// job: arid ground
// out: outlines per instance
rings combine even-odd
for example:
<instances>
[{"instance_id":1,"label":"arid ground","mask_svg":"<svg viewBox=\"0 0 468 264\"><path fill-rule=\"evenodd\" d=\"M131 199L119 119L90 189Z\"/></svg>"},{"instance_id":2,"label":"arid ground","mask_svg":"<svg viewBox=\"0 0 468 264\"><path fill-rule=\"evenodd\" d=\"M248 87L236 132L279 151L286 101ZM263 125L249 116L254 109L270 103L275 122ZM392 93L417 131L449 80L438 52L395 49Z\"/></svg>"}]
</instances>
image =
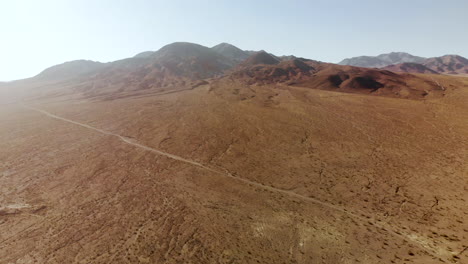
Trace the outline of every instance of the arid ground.
<instances>
[{"instance_id":1,"label":"arid ground","mask_svg":"<svg viewBox=\"0 0 468 264\"><path fill-rule=\"evenodd\" d=\"M468 78L434 74L433 80L449 89L438 97L417 100L330 91L282 84L258 85L211 80L191 88L132 94L110 98L63 95L6 101L0 107L0 263L285 263L468 263L468 104Z\"/></svg>"}]
</instances>

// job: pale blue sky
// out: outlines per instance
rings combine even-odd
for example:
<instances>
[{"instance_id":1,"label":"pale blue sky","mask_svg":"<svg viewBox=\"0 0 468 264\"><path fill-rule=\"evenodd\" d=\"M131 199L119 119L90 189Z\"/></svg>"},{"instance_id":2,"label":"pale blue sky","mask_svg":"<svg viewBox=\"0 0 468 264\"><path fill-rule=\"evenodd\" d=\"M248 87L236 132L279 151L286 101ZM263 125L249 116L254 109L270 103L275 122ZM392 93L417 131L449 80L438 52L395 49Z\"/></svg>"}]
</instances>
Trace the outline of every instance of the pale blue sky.
<instances>
[{"instance_id":1,"label":"pale blue sky","mask_svg":"<svg viewBox=\"0 0 468 264\"><path fill-rule=\"evenodd\" d=\"M438 56L448 54L458 54L468 58L468 0L431 1L427 0L327 0L276 0L188 1L110 0L1 0L0 5L0 82L33 76L49 66L76 59L88 59L106 62L129 57L146 50L156 50L166 44L177 41L186 41L211 46L226 41L243 49L256 50L263 49L278 55L295 55L328 62L336 62L348 57L363 55L374 55L394 51L404 51L421 56Z\"/></svg>"}]
</instances>

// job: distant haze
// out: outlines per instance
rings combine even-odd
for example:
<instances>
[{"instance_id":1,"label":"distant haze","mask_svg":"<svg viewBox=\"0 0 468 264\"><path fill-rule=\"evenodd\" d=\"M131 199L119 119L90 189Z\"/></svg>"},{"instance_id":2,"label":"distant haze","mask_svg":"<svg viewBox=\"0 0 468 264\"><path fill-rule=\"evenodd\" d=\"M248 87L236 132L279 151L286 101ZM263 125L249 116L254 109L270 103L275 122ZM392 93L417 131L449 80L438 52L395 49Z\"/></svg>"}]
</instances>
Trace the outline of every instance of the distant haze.
<instances>
[{"instance_id":1,"label":"distant haze","mask_svg":"<svg viewBox=\"0 0 468 264\"><path fill-rule=\"evenodd\" d=\"M338 1L273 1L211 1L205 0L195 1L103 0L99 1L89 0L76 1L68 0L25 0L20 1L1 1L0 6L0 82L31 77L51 66L68 61L80 59L108 62L132 56L143 51L156 50L169 43L180 41L189 41L211 47L223 42L231 43L244 50L265 50L277 55L292 55L336 63L346 58L400 51L423 57L432 57L455 53L468 58L468 15L468 0L426 1L419 0L407 1L398 0L392 1L371 0L353 1L344 0Z\"/></svg>"}]
</instances>

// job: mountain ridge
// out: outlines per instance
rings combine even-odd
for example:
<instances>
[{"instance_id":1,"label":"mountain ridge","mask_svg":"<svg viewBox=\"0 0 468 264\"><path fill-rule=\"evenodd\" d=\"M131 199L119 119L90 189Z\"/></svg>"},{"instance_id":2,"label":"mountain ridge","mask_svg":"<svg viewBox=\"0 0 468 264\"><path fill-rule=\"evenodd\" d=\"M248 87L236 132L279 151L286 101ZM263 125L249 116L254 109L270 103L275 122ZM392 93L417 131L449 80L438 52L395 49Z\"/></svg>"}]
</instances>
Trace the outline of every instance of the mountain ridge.
<instances>
[{"instance_id":1,"label":"mountain ridge","mask_svg":"<svg viewBox=\"0 0 468 264\"><path fill-rule=\"evenodd\" d=\"M102 69L105 64L104 63L88 60L73 60L75 61L70 61L60 64L52 66L44 70L37 75L32 78L45 79L51 79L56 80L69 78L73 76L85 75L101 69Z\"/></svg>"},{"instance_id":2,"label":"mountain ridge","mask_svg":"<svg viewBox=\"0 0 468 264\"><path fill-rule=\"evenodd\" d=\"M418 73L427 74L438 74L440 73L436 71L429 68L422 64L416 63L405 62L405 63L396 64L387 66L380 69L382 69L397 72Z\"/></svg>"},{"instance_id":3,"label":"mountain ridge","mask_svg":"<svg viewBox=\"0 0 468 264\"><path fill-rule=\"evenodd\" d=\"M440 73L455 74L468 74L468 59L465 58L459 55L444 55L444 56L429 58L422 64L432 70L436 71Z\"/></svg>"},{"instance_id":4,"label":"mountain ridge","mask_svg":"<svg viewBox=\"0 0 468 264\"><path fill-rule=\"evenodd\" d=\"M434 73L439 69L455 70L463 74L465 58L455 56L432 60L432 66L428 67L414 63L380 69L374 69L320 62L291 56L276 56L263 50L256 52L245 58L248 53L230 44L222 43L210 48L198 44L186 42L176 42L164 46L155 52L144 52L130 58L107 63L103 63L81 60L69 62L48 68L36 77L26 80L31 85L40 85L35 81L46 82L66 82L66 87L76 87L69 92L77 92L86 98L111 97L160 91L189 89L214 80L225 78L248 85L269 85L273 84L302 86L308 88L400 98L419 99L443 96L444 92L430 81L410 73ZM397 61L401 56L412 58L405 53L392 53L379 57L388 60ZM410 74L397 74L392 72L407 72Z\"/></svg>"},{"instance_id":5,"label":"mountain ridge","mask_svg":"<svg viewBox=\"0 0 468 264\"><path fill-rule=\"evenodd\" d=\"M219 44L212 47L211 48L211 49L220 54L237 62L240 62L246 59L250 56L250 54L243 50L242 50L235 46L231 44L224 42Z\"/></svg>"},{"instance_id":6,"label":"mountain ridge","mask_svg":"<svg viewBox=\"0 0 468 264\"><path fill-rule=\"evenodd\" d=\"M375 56L362 56L345 59L337 64L369 68L380 68L397 72L420 73L426 73L457 74L468 74L468 59L465 58L459 55L445 55L437 57L425 58L416 56L403 52L391 52L393 53L382 54Z\"/></svg>"},{"instance_id":7,"label":"mountain ridge","mask_svg":"<svg viewBox=\"0 0 468 264\"><path fill-rule=\"evenodd\" d=\"M386 53L375 56L361 56L349 58L345 59L337 64L343 65L347 65L360 67L375 68L380 68L385 67L391 65L403 63L408 62L422 62L425 58L417 56L404 52L389 52L391 53Z\"/></svg>"}]
</instances>

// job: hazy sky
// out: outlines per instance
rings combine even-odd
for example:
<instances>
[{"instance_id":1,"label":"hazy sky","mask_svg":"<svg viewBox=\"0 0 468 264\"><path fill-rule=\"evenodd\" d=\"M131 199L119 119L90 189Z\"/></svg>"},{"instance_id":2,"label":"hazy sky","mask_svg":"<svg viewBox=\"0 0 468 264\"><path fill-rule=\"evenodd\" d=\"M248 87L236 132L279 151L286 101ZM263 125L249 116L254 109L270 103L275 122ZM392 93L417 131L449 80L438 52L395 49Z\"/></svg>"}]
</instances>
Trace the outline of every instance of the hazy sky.
<instances>
[{"instance_id":1,"label":"hazy sky","mask_svg":"<svg viewBox=\"0 0 468 264\"><path fill-rule=\"evenodd\" d=\"M336 62L348 57L363 55L375 55L392 51L404 51L421 56L438 56L448 54L458 54L468 58L468 0L433 1L429 0L296 0L256 0L212 0L183 1L116 0L0 0L0 82L33 76L49 66L76 59L88 59L106 62L132 56L145 50L156 50L170 42L185 41L211 46L226 41L243 49L256 50L263 49L278 55L293 55L329 62Z\"/></svg>"}]
</instances>

